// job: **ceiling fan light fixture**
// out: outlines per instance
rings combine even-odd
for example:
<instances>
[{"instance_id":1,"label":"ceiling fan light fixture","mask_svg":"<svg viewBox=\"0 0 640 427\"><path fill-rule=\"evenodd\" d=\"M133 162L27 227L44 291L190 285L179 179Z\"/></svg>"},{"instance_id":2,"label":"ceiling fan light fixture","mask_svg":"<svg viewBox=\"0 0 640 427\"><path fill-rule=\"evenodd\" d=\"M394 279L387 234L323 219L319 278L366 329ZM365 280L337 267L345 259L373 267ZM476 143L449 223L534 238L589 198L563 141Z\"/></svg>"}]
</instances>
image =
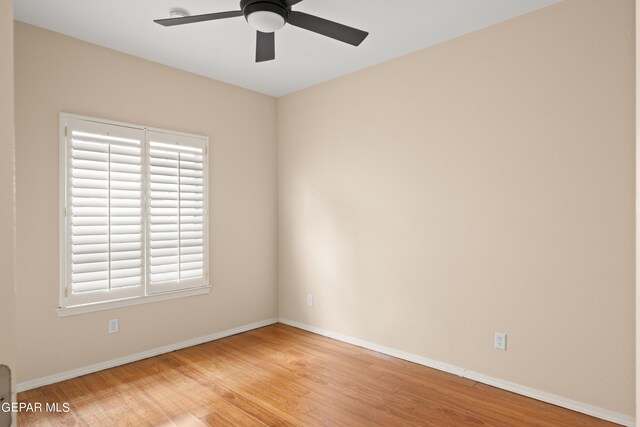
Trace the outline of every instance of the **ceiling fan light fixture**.
<instances>
[{"instance_id":1,"label":"ceiling fan light fixture","mask_svg":"<svg viewBox=\"0 0 640 427\"><path fill-rule=\"evenodd\" d=\"M280 29L284 26L286 22L284 18L279 14L269 11L255 11L247 16L247 21L252 27L258 31L265 33L272 33Z\"/></svg>"},{"instance_id":2,"label":"ceiling fan light fixture","mask_svg":"<svg viewBox=\"0 0 640 427\"><path fill-rule=\"evenodd\" d=\"M247 0L247 3L241 1L241 5L248 24L258 31L264 33L273 33L280 29L286 24L288 16L288 12L283 3L275 2L273 0L263 1L255 1Z\"/></svg>"}]
</instances>

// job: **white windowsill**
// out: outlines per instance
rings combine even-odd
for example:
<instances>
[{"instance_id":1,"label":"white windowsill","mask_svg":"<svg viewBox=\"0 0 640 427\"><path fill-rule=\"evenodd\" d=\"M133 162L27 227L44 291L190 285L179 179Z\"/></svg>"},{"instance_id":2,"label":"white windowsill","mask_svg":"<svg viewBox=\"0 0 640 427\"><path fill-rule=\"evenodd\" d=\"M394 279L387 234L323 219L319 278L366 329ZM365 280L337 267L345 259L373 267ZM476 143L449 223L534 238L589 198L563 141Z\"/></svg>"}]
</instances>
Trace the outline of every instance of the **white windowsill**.
<instances>
[{"instance_id":1,"label":"white windowsill","mask_svg":"<svg viewBox=\"0 0 640 427\"><path fill-rule=\"evenodd\" d=\"M61 307L56 310L58 317L64 317L93 312L111 309L138 305L167 300L207 294L210 292L211 286L176 291L146 296L130 298L121 300L110 301L69 307Z\"/></svg>"}]
</instances>

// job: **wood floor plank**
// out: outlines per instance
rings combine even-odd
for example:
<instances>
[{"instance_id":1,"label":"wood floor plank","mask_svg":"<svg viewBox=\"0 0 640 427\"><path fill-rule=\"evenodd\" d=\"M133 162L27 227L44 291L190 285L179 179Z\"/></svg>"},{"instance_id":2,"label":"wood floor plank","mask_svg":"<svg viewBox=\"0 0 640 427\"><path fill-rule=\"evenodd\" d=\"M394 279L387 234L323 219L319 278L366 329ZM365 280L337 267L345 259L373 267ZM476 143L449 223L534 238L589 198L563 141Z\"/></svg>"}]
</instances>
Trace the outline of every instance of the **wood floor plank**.
<instances>
[{"instance_id":1,"label":"wood floor plank","mask_svg":"<svg viewBox=\"0 0 640 427\"><path fill-rule=\"evenodd\" d=\"M225 401L221 401L214 404L215 412L220 413L223 417L229 420L232 424L250 427L263 427L266 425L259 421L236 406L229 402Z\"/></svg>"},{"instance_id":2,"label":"wood floor plank","mask_svg":"<svg viewBox=\"0 0 640 427\"><path fill-rule=\"evenodd\" d=\"M220 414L216 412L212 412L200 420L208 426L223 427L233 427L236 425L233 422L224 417Z\"/></svg>"},{"instance_id":3,"label":"wood floor plank","mask_svg":"<svg viewBox=\"0 0 640 427\"><path fill-rule=\"evenodd\" d=\"M193 415L189 413L185 413L173 418L171 421L175 426L180 427L207 427L208 424Z\"/></svg>"},{"instance_id":4,"label":"wood floor plank","mask_svg":"<svg viewBox=\"0 0 640 427\"><path fill-rule=\"evenodd\" d=\"M280 379L271 377L263 378L251 371L246 364L236 363L225 365L221 362L207 369L200 366L189 365L192 372L185 372L185 376L193 376L195 381L208 387L223 399L232 401L243 410L269 425L309 425L310 418L303 416L314 408L304 401L298 398L300 394L290 393L290 390L279 387ZM201 408L199 414L195 413L199 418L209 414L213 409L212 405L207 409ZM178 351L175 357L181 357Z\"/></svg>"},{"instance_id":5,"label":"wood floor plank","mask_svg":"<svg viewBox=\"0 0 640 427\"><path fill-rule=\"evenodd\" d=\"M70 403L70 413L18 413L20 426L164 426L168 427L237 426L419 426L608 426L607 422L412 363L280 324L276 324L227 338L20 393L17 400L28 403Z\"/></svg>"},{"instance_id":6,"label":"wood floor plank","mask_svg":"<svg viewBox=\"0 0 640 427\"><path fill-rule=\"evenodd\" d=\"M300 424L304 425L304 421L307 420L306 414L315 408L315 404L307 399L287 394L286 391L276 386L268 385L268 383L259 381L252 381L250 377L245 377L242 372L230 369L219 371L214 380L237 392L248 399L261 405L271 412L278 415L285 420L293 424Z\"/></svg>"}]
</instances>

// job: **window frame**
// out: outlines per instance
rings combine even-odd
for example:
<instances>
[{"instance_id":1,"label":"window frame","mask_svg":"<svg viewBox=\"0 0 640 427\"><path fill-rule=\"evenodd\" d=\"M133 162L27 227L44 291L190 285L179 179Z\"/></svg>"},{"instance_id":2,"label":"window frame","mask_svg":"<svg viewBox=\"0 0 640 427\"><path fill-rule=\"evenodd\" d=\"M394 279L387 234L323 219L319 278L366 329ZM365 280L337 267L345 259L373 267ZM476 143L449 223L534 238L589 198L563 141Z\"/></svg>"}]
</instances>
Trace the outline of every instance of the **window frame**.
<instances>
[{"instance_id":1,"label":"window frame","mask_svg":"<svg viewBox=\"0 0 640 427\"><path fill-rule=\"evenodd\" d=\"M59 298L57 312L59 316L65 316L117 307L141 304L162 300L205 294L209 292L211 287L209 276L209 246L210 242L209 223L209 158L208 154L209 138L205 136L85 116L62 112L59 115L59 268ZM134 132L142 132L141 149L142 174L141 178L142 196L142 247L143 278L141 288L137 293L126 289L103 291L93 291L91 296L85 298L78 296L67 296L70 291L70 272L71 266L70 247L71 215L67 215L69 198L70 140L67 135L69 121L77 121L86 122L88 126L114 126L130 129ZM149 152L149 133L163 134L175 139L179 145L185 141L199 145L203 150L203 187L202 191L203 203L203 279L192 280L185 279L167 286L151 285L148 271L149 217L149 176L148 171L150 159ZM107 294L105 298L94 298L99 293ZM192 286L180 286L181 282Z\"/></svg>"}]
</instances>

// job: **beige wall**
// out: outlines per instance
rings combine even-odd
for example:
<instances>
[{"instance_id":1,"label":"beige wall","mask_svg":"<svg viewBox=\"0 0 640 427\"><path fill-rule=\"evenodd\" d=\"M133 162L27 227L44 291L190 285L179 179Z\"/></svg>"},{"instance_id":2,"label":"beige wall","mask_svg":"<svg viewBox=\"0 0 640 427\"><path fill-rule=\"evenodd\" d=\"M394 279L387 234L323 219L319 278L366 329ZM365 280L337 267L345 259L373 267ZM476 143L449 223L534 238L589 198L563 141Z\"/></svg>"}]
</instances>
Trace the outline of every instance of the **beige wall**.
<instances>
[{"instance_id":1,"label":"beige wall","mask_svg":"<svg viewBox=\"0 0 640 427\"><path fill-rule=\"evenodd\" d=\"M437 46L280 99L279 110L279 310L282 317L363 339L625 414L634 412L634 1L567 0L562 3ZM494 331L508 333L508 352L493 349ZM306 307L306 293L314 294L314 307Z\"/></svg>"},{"instance_id":2,"label":"beige wall","mask_svg":"<svg viewBox=\"0 0 640 427\"><path fill-rule=\"evenodd\" d=\"M277 316L276 263L276 102L273 98L190 74L20 23L15 24L17 187L17 231L18 319L20 330L18 353L20 382L186 340ZM193 297L58 319L55 309L58 303L58 115L61 111L205 135L210 137L211 256L210 267L214 287L209 295ZM107 320L117 316L120 321L120 333L107 335Z\"/></svg>"},{"instance_id":3,"label":"beige wall","mask_svg":"<svg viewBox=\"0 0 640 427\"><path fill-rule=\"evenodd\" d=\"M15 176L14 161L15 142L14 135L13 44L13 12L11 0L0 0L0 176L0 270L2 277L0 284L0 364L5 364L14 370L15 354L15 238L15 193L14 180Z\"/></svg>"},{"instance_id":4,"label":"beige wall","mask_svg":"<svg viewBox=\"0 0 640 427\"><path fill-rule=\"evenodd\" d=\"M640 175L638 172L638 164L640 164L640 153L638 146L640 139L640 126L637 125L640 123L640 87L637 83L640 79L640 0L635 0L635 15L636 19L635 23L636 37L636 138L636 232L636 295L636 384L635 388L636 392L636 414L640 413L640 313L637 308L640 307L640 278L637 272L637 268L640 263L640 252L638 243L640 240L640 218L637 213L640 212L640 196L637 191L640 187Z\"/></svg>"}]
</instances>

